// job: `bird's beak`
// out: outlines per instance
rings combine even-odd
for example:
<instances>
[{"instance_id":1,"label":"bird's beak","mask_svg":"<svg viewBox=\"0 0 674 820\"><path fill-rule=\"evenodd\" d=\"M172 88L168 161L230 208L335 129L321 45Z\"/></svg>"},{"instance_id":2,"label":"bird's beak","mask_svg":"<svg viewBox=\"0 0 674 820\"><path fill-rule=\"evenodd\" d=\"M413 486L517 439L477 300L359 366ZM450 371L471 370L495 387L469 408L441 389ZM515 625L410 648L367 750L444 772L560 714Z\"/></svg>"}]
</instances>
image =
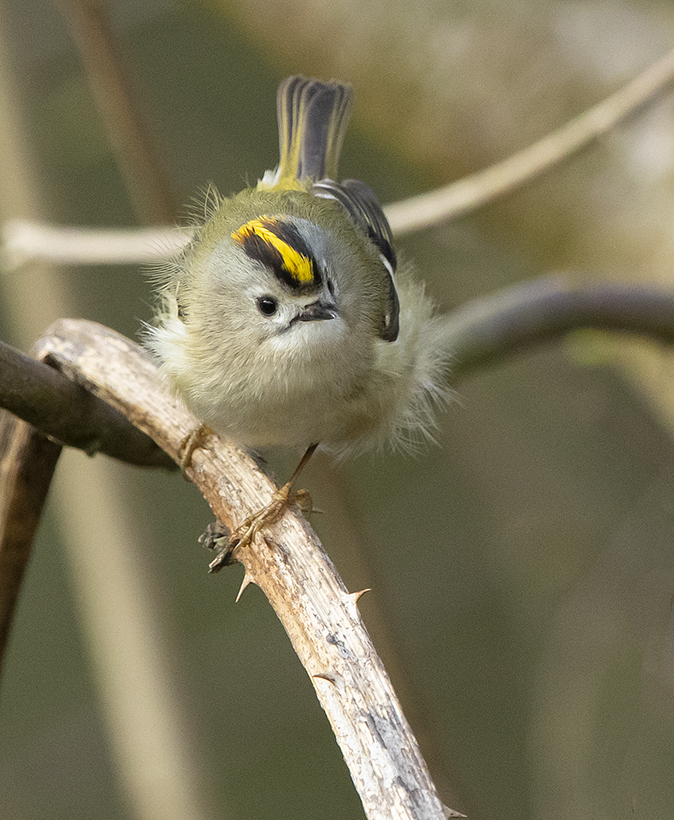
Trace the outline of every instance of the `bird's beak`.
<instances>
[{"instance_id":1,"label":"bird's beak","mask_svg":"<svg viewBox=\"0 0 674 820\"><path fill-rule=\"evenodd\" d=\"M308 322L310 321L334 319L338 315L336 306L334 303L318 300L304 307L298 317L299 321Z\"/></svg>"}]
</instances>

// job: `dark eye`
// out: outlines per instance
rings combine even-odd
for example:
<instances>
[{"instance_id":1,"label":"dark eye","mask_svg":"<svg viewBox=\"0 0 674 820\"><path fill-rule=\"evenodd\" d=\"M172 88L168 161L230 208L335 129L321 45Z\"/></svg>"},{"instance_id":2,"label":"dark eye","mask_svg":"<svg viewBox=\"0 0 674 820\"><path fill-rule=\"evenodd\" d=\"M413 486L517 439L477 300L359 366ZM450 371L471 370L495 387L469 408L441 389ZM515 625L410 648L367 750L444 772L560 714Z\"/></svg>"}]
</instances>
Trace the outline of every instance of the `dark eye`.
<instances>
[{"instance_id":1,"label":"dark eye","mask_svg":"<svg viewBox=\"0 0 674 820\"><path fill-rule=\"evenodd\" d=\"M333 282L329 279L327 281L328 292L329 290L330 295L334 298L335 292L335 290Z\"/></svg>"},{"instance_id":2,"label":"dark eye","mask_svg":"<svg viewBox=\"0 0 674 820\"><path fill-rule=\"evenodd\" d=\"M267 295L256 298L256 302L259 310L264 316L271 316L275 314L278 308L278 303L275 297Z\"/></svg>"}]
</instances>

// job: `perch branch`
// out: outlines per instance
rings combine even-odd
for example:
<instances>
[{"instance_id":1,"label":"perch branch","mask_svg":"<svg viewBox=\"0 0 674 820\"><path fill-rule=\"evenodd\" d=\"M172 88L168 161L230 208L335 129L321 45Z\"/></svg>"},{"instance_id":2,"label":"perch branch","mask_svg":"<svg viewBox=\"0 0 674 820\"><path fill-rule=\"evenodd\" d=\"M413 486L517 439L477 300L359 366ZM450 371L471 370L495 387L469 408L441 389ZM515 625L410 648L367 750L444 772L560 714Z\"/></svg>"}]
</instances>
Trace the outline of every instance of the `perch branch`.
<instances>
[{"instance_id":1,"label":"perch branch","mask_svg":"<svg viewBox=\"0 0 674 820\"><path fill-rule=\"evenodd\" d=\"M665 344L674 344L674 293L662 289L625 285L574 286L567 277L559 275L518 285L460 307L445 318L445 345L453 356L452 378L454 382L485 366L497 364L507 357L576 329L591 328L624 332L645 336ZM95 449L122 460L147 466L173 466L186 423L168 439L156 438L162 449L123 417L127 416L143 430L146 411L125 406L88 381L86 369L77 370L72 381L46 365L0 344L0 404L61 442L90 451ZM30 540L26 535L18 547L0 545L0 652L7 633L22 572L18 566L27 560ZM229 486L228 498L241 510L235 514L211 502L217 515L230 527L264 504L266 480L258 475L253 482L245 471L236 479L245 482L237 492ZM48 358L51 364L66 370L72 366L59 354ZM77 361L86 354L73 343L71 357ZM250 463L244 455L232 450L234 462ZM115 351L111 349L107 368L115 368ZM211 484L209 499L221 492L217 484ZM145 357L145 367L153 372L153 364ZM206 451L196 450L196 460ZM120 337L107 330L112 340ZM162 422L167 426L171 420L167 416ZM138 358L144 354L134 347ZM209 472L203 480L211 481ZM65 328L74 323L63 322ZM39 502L33 506L39 512Z\"/></svg>"},{"instance_id":2,"label":"perch branch","mask_svg":"<svg viewBox=\"0 0 674 820\"><path fill-rule=\"evenodd\" d=\"M293 510L235 557L246 567L242 590L249 582L259 585L273 606L311 680L330 721L370 820L388 820L392 817L437 820L449 816L439 800L425 764L384 669L370 641L357 609L358 593L349 594L307 523ZM63 320L52 327L38 344L40 357L47 358L71 379L86 384L88 389L121 412L177 460L182 439L199 424L176 399L167 394L157 376L155 366L136 345L113 331L90 322ZM220 521L232 528L269 501L275 487L243 450L212 436L205 448L196 449L188 475L203 493Z\"/></svg>"}]
</instances>

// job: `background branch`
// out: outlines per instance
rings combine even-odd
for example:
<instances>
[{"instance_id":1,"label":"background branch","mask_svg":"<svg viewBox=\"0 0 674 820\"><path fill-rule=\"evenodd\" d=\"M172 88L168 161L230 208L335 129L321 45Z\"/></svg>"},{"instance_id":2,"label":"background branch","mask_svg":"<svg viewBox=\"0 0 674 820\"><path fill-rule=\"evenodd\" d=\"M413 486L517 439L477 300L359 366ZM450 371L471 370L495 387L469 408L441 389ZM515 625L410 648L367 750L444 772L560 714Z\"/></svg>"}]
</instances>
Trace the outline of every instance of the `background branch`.
<instances>
[{"instance_id":1,"label":"background branch","mask_svg":"<svg viewBox=\"0 0 674 820\"><path fill-rule=\"evenodd\" d=\"M133 465L176 469L175 463L148 437L142 433L114 409L43 362L37 361L0 341L0 406L39 429L42 433L56 439L62 444L81 449L91 455L100 452Z\"/></svg>"},{"instance_id":2,"label":"background branch","mask_svg":"<svg viewBox=\"0 0 674 820\"><path fill-rule=\"evenodd\" d=\"M145 126L133 99L128 80L122 68L123 61L119 59L106 8L95 0L59 0L82 59L98 109L101 115L128 192L139 220L147 224L172 222L176 211L173 196L166 176L157 159L154 146L147 136Z\"/></svg>"},{"instance_id":3,"label":"background branch","mask_svg":"<svg viewBox=\"0 0 674 820\"><path fill-rule=\"evenodd\" d=\"M513 191L567 159L663 93L674 79L674 54L672 50L622 89L534 144L502 161L441 188L388 205L385 209L394 234L400 236L449 221ZM162 171L152 156L118 64L112 58L113 52L107 19L100 6L89 0L62 0L91 78L92 86L130 191L137 197L142 195L143 211L152 222L171 222L174 210L160 203L171 201ZM189 241L189 232L166 228L153 230L141 229L106 230L66 227L15 220L2 226L4 264L9 270L31 260L37 260L69 265L142 263L168 257Z\"/></svg>"},{"instance_id":4,"label":"background branch","mask_svg":"<svg viewBox=\"0 0 674 820\"><path fill-rule=\"evenodd\" d=\"M441 188L386 206L386 213L395 235L402 235L443 223L474 210L497 198L513 191L564 161L599 137L614 129L616 125L667 89L674 78L674 50L672 50L622 89L542 139L502 161Z\"/></svg>"},{"instance_id":5,"label":"background branch","mask_svg":"<svg viewBox=\"0 0 674 820\"><path fill-rule=\"evenodd\" d=\"M574 284L570 276L556 275L516 285L489 296L473 300L449 314L445 320L447 348L452 354L452 378L464 378L482 367L497 365L508 356L534 347L571 331L589 328L635 334L666 344L674 343L674 291L667 289L634 285L604 284L591 287Z\"/></svg>"},{"instance_id":6,"label":"background branch","mask_svg":"<svg viewBox=\"0 0 674 820\"><path fill-rule=\"evenodd\" d=\"M14 219L6 221L0 228L2 241L0 261L6 273L31 262L46 262L68 266L91 265L141 264L169 258L174 255L189 242L190 232L178 229L160 228L97 229L82 227L61 226L25 220Z\"/></svg>"}]
</instances>

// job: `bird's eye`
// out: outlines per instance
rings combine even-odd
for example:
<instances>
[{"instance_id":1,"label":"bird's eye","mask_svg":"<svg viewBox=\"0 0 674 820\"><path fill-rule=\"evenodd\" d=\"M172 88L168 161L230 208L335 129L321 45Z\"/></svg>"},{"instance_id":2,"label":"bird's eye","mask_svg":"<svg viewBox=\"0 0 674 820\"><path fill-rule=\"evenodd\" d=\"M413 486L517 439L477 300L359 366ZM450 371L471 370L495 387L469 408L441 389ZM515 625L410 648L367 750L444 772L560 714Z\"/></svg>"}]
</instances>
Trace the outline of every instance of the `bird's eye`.
<instances>
[{"instance_id":1,"label":"bird's eye","mask_svg":"<svg viewBox=\"0 0 674 820\"><path fill-rule=\"evenodd\" d=\"M328 290L330 294L334 299L335 293L335 289L332 280L328 279L327 283Z\"/></svg>"},{"instance_id":2,"label":"bird's eye","mask_svg":"<svg viewBox=\"0 0 674 820\"><path fill-rule=\"evenodd\" d=\"M264 316L271 316L275 314L278 308L278 301L272 296L266 295L257 298L256 302L259 310Z\"/></svg>"}]
</instances>

